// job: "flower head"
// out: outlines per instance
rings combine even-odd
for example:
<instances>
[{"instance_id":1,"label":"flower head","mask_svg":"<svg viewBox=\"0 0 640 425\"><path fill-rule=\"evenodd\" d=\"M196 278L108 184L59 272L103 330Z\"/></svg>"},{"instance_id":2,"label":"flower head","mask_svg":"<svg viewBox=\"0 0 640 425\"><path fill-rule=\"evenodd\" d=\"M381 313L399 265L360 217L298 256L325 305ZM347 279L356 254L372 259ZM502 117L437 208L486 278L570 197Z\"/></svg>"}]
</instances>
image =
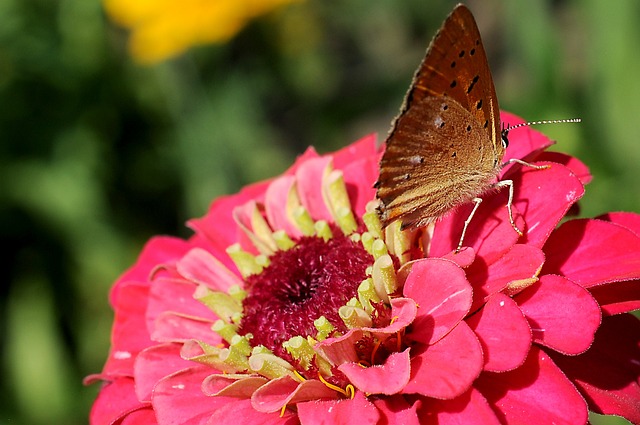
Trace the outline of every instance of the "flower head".
<instances>
[{"instance_id":1,"label":"flower head","mask_svg":"<svg viewBox=\"0 0 640 425\"><path fill-rule=\"evenodd\" d=\"M168 0L137 1L119 0L104 0L104 6L111 19L132 31L129 46L132 56L137 60L144 63L157 62L182 53L191 47L203 44L225 42L241 30L252 19L295 0L219 0L215 1L189 0L184 1Z\"/></svg>"},{"instance_id":2,"label":"flower head","mask_svg":"<svg viewBox=\"0 0 640 425\"><path fill-rule=\"evenodd\" d=\"M507 193L487 193L468 230L463 250L454 252L470 206L461 207L426 229L408 232L395 225L382 229L373 202L380 152L370 136L332 155L320 156L310 149L283 176L245 188L238 194L217 199L203 218L189 222L195 233L191 239L155 238L148 243L136 264L117 281L110 297L116 311L112 349L103 372L95 377L107 381L93 408L92 423L109 423L127 417L145 423L324 423L353 421L400 423L586 423L588 411L620 415L640 424L638 349L640 322L627 312L640 307L637 284L640 274L640 215L619 213L592 219L561 221L583 193L590 176L586 167L573 157L544 151L552 142L527 127L513 131L507 157L551 166L544 169L528 169L514 163L501 176L515 181L514 213L522 238L513 229L506 209ZM502 121L516 123L518 118L503 113Z\"/></svg>"}]
</instances>

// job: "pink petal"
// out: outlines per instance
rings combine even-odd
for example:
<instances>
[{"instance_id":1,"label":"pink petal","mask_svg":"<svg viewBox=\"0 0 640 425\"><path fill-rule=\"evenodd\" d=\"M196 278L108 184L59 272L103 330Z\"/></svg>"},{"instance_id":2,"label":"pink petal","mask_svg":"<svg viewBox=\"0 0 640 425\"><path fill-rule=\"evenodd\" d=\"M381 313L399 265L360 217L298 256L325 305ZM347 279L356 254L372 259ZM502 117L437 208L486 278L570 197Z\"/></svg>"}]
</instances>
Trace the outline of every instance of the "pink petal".
<instances>
[{"instance_id":1,"label":"pink petal","mask_svg":"<svg viewBox=\"0 0 640 425\"><path fill-rule=\"evenodd\" d=\"M152 394L152 402L159 424L166 424L199 425L207 420L213 412L228 403L233 404L237 400L229 397L208 397L202 392L201 387L203 381L213 370L206 366L199 365L169 375L158 382Z\"/></svg>"},{"instance_id":2,"label":"pink petal","mask_svg":"<svg viewBox=\"0 0 640 425\"><path fill-rule=\"evenodd\" d=\"M510 142L504 157L503 162L513 158L526 159L544 149L554 144L554 142L543 134L535 130L529 126L526 126L510 131L508 136ZM506 126L523 123L523 119L517 116L507 112L501 111L501 122Z\"/></svg>"},{"instance_id":3,"label":"pink petal","mask_svg":"<svg viewBox=\"0 0 640 425\"><path fill-rule=\"evenodd\" d=\"M605 221L609 221L623 226L634 232L635 234L640 236L640 214L635 213L631 212L611 212L598 217L597 218Z\"/></svg>"},{"instance_id":4,"label":"pink petal","mask_svg":"<svg viewBox=\"0 0 640 425\"><path fill-rule=\"evenodd\" d=\"M314 220L325 220L332 223L334 220L327 206L324 201L322 187L323 177L325 173L331 165L331 157L320 157L308 161L301 165L296 173L296 177L298 185L298 191L300 198L302 204L310 214Z\"/></svg>"},{"instance_id":5,"label":"pink petal","mask_svg":"<svg viewBox=\"0 0 640 425\"><path fill-rule=\"evenodd\" d=\"M374 199L376 191L372 186L377 179L379 174L379 157L376 155L360 160L354 161L343 168L343 175L352 208L356 215L361 216L365 213L367 204Z\"/></svg>"},{"instance_id":6,"label":"pink petal","mask_svg":"<svg viewBox=\"0 0 640 425\"><path fill-rule=\"evenodd\" d=\"M154 330L151 335L153 340L159 342L184 342L193 339L203 341L211 345L216 345L222 343L222 338L211 330L212 321L187 316L170 312L164 312L156 319Z\"/></svg>"},{"instance_id":7,"label":"pink petal","mask_svg":"<svg viewBox=\"0 0 640 425\"><path fill-rule=\"evenodd\" d=\"M612 315L625 313L640 309L640 280L632 280L630 281L614 282L590 287L589 290L596 300L602 309L604 315Z\"/></svg>"},{"instance_id":8,"label":"pink petal","mask_svg":"<svg viewBox=\"0 0 640 425\"><path fill-rule=\"evenodd\" d=\"M317 158L320 156L317 152L313 146L308 146L304 153L296 158L293 165L286 170L283 174L286 175L294 175L297 171L300 166L306 162L312 159Z\"/></svg>"},{"instance_id":9,"label":"pink petal","mask_svg":"<svg viewBox=\"0 0 640 425\"><path fill-rule=\"evenodd\" d=\"M482 425L499 425L500 422L486 400L481 393L474 388L472 388L465 393L451 400L440 400L431 398L425 399L424 406L419 413L423 424L428 425L469 425L473 424Z\"/></svg>"},{"instance_id":10,"label":"pink petal","mask_svg":"<svg viewBox=\"0 0 640 425\"><path fill-rule=\"evenodd\" d=\"M296 180L294 176L282 176L273 181L267 190L265 198L265 207L267 219L273 230L284 230L288 236L298 237L302 235L301 231L293 224L293 218L289 216L288 206L290 202L290 196L296 189Z\"/></svg>"},{"instance_id":11,"label":"pink petal","mask_svg":"<svg viewBox=\"0 0 640 425\"><path fill-rule=\"evenodd\" d=\"M291 405L311 400L322 399L333 399L338 397L338 393L328 387L318 380L312 379L306 380L302 382L297 382L288 375L279 378L271 380L262 386L253 393L251 400L253 408L258 411L267 413L280 411L284 405Z\"/></svg>"},{"instance_id":12,"label":"pink petal","mask_svg":"<svg viewBox=\"0 0 640 425\"><path fill-rule=\"evenodd\" d=\"M570 169L580 180L583 185L590 183L592 176L587 166L580 160L572 156L559 152L555 152L545 151L536 157L536 161L546 161L558 163L563 165Z\"/></svg>"},{"instance_id":13,"label":"pink petal","mask_svg":"<svg viewBox=\"0 0 640 425\"><path fill-rule=\"evenodd\" d=\"M216 410L206 423L206 425L253 425L257 424L264 425L295 425L299 424L297 417L291 409L284 410L284 414L281 418L279 413L265 413L255 410L252 406L250 400L238 400L231 403L225 404Z\"/></svg>"},{"instance_id":14,"label":"pink petal","mask_svg":"<svg viewBox=\"0 0 640 425\"><path fill-rule=\"evenodd\" d=\"M555 163L535 162L536 165L550 165L550 168L540 170L518 165L521 169L517 172L506 172L505 177L513 180L515 189L514 204L518 210L524 215L526 226L523 230L525 232L524 241L528 244L541 248L551 233L573 204L584 195L584 186L576 176L565 166Z\"/></svg>"},{"instance_id":15,"label":"pink petal","mask_svg":"<svg viewBox=\"0 0 640 425\"><path fill-rule=\"evenodd\" d=\"M438 341L460 322L469 311L472 297L472 289L467 280L464 271L456 264L447 260L431 258L414 262L405 283L403 291L405 296L413 299L419 306L417 317L414 321L410 339L428 344L432 344Z\"/></svg>"},{"instance_id":16,"label":"pink petal","mask_svg":"<svg viewBox=\"0 0 640 425\"><path fill-rule=\"evenodd\" d=\"M544 247L547 260L543 269L543 274L561 274L587 288L603 283L640 278L640 237L625 227L612 223L599 220L585 219L567 221L553 233Z\"/></svg>"},{"instance_id":17,"label":"pink petal","mask_svg":"<svg viewBox=\"0 0 640 425\"><path fill-rule=\"evenodd\" d=\"M181 257L192 247L185 241L177 238L169 237L156 237L151 239L146 243L135 264L128 270L120 276L112 288L110 294L110 304L115 305L120 285L128 281L133 281L146 282L149 278L154 270L160 265L170 263Z\"/></svg>"},{"instance_id":18,"label":"pink petal","mask_svg":"<svg viewBox=\"0 0 640 425\"><path fill-rule=\"evenodd\" d=\"M269 184L269 180L244 187L240 193L234 195L219 197L212 203L206 215L199 219L192 219L186 224L204 239L208 241L211 247L211 251L229 270L236 271L235 265L226 253L227 248L240 240L242 234L233 218L232 213L235 208L251 200L258 201L262 201L265 192Z\"/></svg>"},{"instance_id":19,"label":"pink petal","mask_svg":"<svg viewBox=\"0 0 640 425\"><path fill-rule=\"evenodd\" d=\"M90 421L91 425L110 425L132 413L139 410L144 410L150 407L150 403L141 403L136 397L134 380L130 378L118 378L111 382L105 384L101 389L90 413ZM149 422L150 425L155 422Z\"/></svg>"},{"instance_id":20,"label":"pink petal","mask_svg":"<svg viewBox=\"0 0 640 425\"><path fill-rule=\"evenodd\" d=\"M530 327L521 310L511 298L501 293L497 293L489 298L484 307L477 313L466 319L467 324L474 330L482 346L484 354L484 370L496 372L512 370L522 365L526 358L531 345L532 336Z\"/></svg>"},{"instance_id":21,"label":"pink petal","mask_svg":"<svg viewBox=\"0 0 640 425\"><path fill-rule=\"evenodd\" d=\"M177 271L184 277L192 282L205 285L213 290L226 291L233 285L242 286L243 282L239 277L230 271L210 253L200 248L194 248L178 261L176 265Z\"/></svg>"},{"instance_id":22,"label":"pink petal","mask_svg":"<svg viewBox=\"0 0 640 425\"><path fill-rule=\"evenodd\" d=\"M144 401L151 402L151 393L155 385L158 381L166 376L194 365L194 363L180 358L180 344L162 344L150 347L144 350L137 356L134 367L135 381L135 391L138 399Z\"/></svg>"},{"instance_id":23,"label":"pink petal","mask_svg":"<svg viewBox=\"0 0 640 425\"><path fill-rule=\"evenodd\" d=\"M471 247L463 247L460 251L456 253L455 250L441 257L442 258L453 262L457 264L461 267L465 269L471 265L475 261L476 257L475 250Z\"/></svg>"},{"instance_id":24,"label":"pink petal","mask_svg":"<svg viewBox=\"0 0 640 425\"><path fill-rule=\"evenodd\" d=\"M238 235L238 242L243 249L253 254L266 253L275 250L275 244L271 241L266 241L259 237L254 229L254 216L263 218L263 209L262 204L258 204L255 200L250 200L244 204L235 208L232 213L236 225L241 231Z\"/></svg>"},{"instance_id":25,"label":"pink petal","mask_svg":"<svg viewBox=\"0 0 640 425\"><path fill-rule=\"evenodd\" d=\"M387 326L379 328L362 328L362 330L367 331L376 336L379 340L383 341L389 336L394 335L403 330L413 322L417 314L418 307L415 301L409 298L400 297L391 299L391 316L395 320Z\"/></svg>"},{"instance_id":26,"label":"pink petal","mask_svg":"<svg viewBox=\"0 0 640 425\"><path fill-rule=\"evenodd\" d=\"M407 298L395 298L391 300L391 316L396 319L386 327L376 328L370 328L366 327L350 329L346 334L336 337L328 338L317 343L314 348L321 356L335 366L345 363L357 363L360 359L356 350L356 343L363 338L365 333L375 336L379 341L383 341L388 337L396 334L404 329L412 323L417 313L417 307L414 300Z\"/></svg>"},{"instance_id":27,"label":"pink petal","mask_svg":"<svg viewBox=\"0 0 640 425\"><path fill-rule=\"evenodd\" d=\"M356 328L349 330L344 336L328 338L317 343L314 348L321 356L334 366L349 362L359 362L359 357L355 348L356 344L363 336L363 332L361 328Z\"/></svg>"},{"instance_id":28,"label":"pink petal","mask_svg":"<svg viewBox=\"0 0 640 425\"><path fill-rule=\"evenodd\" d=\"M481 372L483 364L482 348L475 334L465 322L460 322L449 334L433 345L427 346L422 346L421 351L417 353L412 353L411 362L411 379L402 392L406 394L420 394L430 397L441 399L452 399L466 392Z\"/></svg>"},{"instance_id":29,"label":"pink petal","mask_svg":"<svg viewBox=\"0 0 640 425\"><path fill-rule=\"evenodd\" d=\"M543 252L538 248L529 245L515 244L511 248L506 254L492 264L487 265L481 257L471 265L467 270L467 277L473 288L474 292L474 298L471 311L475 311L482 306L488 297L503 290L511 283L535 279L540 271L545 260Z\"/></svg>"},{"instance_id":30,"label":"pink petal","mask_svg":"<svg viewBox=\"0 0 640 425\"><path fill-rule=\"evenodd\" d=\"M349 380L356 388L365 393L370 394L380 394L391 395L400 392L406 385L409 379L410 369L410 358L409 349L404 350L406 351L391 354L382 365L375 365L368 367L363 367L357 363L344 363L337 367Z\"/></svg>"},{"instance_id":31,"label":"pink petal","mask_svg":"<svg viewBox=\"0 0 640 425\"><path fill-rule=\"evenodd\" d=\"M525 315L531 326L534 341L565 354L579 354L588 349L601 322L601 315L599 306L587 290L567 279L556 275L546 275L541 277L539 281L514 298Z\"/></svg>"},{"instance_id":32,"label":"pink petal","mask_svg":"<svg viewBox=\"0 0 640 425\"><path fill-rule=\"evenodd\" d=\"M380 414L374 405L360 392L356 392L354 399L349 399L326 401L313 401L297 404L298 416L302 425L320 425L324 424L345 425L358 425L377 424L380 419Z\"/></svg>"},{"instance_id":33,"label":"pink petal","mask_svg":"<svg viewBox=\"0 0 640 425\"><path fill-rule=\"evenodd\" d=\"M373 133L363 137L355 142L348 145L332 154L334 166L338 169L343 169L358 159L374 156L378 154L377 143L377 135Z\"/></svg>"},{"instance_id":34,"label":"pink petal","mask_svg":"<svg viewBox=\"0 0 640 425\"><path fill-rule=\"evenodd\" d=\"M115 315L112 333L112 343L108 359L101 373L106 376L133 376L133 367L135 358L140 351L153 344L149 336L145 322L146 301L149 290L147 283L127 282L121 285L118 293L118 297L115 301Z\"/></svg>"},{"instance_id":35,"label":"pink petal","mask_svg":"<svg viewBox=\"0 0 640 425\"><path fill-rule=\"evenodd\" d=\"M150 406L143 409L136 410L128 414L121 421L115 422L119 425L153 425L157 424L156 417L155 413Z\"/></svg>"},{"instance_id":36,"label":"pink petal","mask_svg":"<svg viewBox=\"0 0 640 425\"><path fill-rule=\"evenodd\" d=\"M582 355L569 357L552 353L552 357L565 373L576 385L587 399L591 410L597 413L622 416L636 424L640 423L640 387L639 383L640 369L640 320L629 313L605 318L602 325L598 331L592 348Z\"/></svg>"},{"instance_id":37,"label":"pink petal","mask_svg":"<svg viewBox=\"0 0 640 425\"><path fill-rule=\"evenodd\" d=\"M481 196L483 200L473 217L468 227L463 244L464 247L472 247L475 251L477 257L482 257L489 265L501 257L517 242L519 236L510 224L507 210L508 190L504 189L496 193L488 193ZM467 203L442 218L435 226L429 253L429 257L442 257L452 252L458 245L465 222L468 218L473 208L473 203ZM524 228L524 222L518 211L514 207L514 219L519 228Z\"/></svg>"},{"instance_id":38,"label":"pink petal","mask_svg":"<svg viewBox=\"0 0 640 425\"><path fill-rule=\"evenodd\" d=\"M509 372L499 373L484 372L474 385L485 397L503 423L532 424L571 424L582 425L586 423L588 411L584 400L572 384L546 353L537 347L533 346L525 363L517 369Z\"/></svg>"},{"instance_id":39,"label":"pink petal","mask_svg":"<svg viewBox=\"0 0 640 425\"><path fill-rule=\"evenodd\" d=\"M166 278L159 278L154 281L150 289L146 317L147 323L147 327L151 329L155 329L155 321L157 317L165 312L172 312L185 314L206 319L212 321L215 317L211 311L202 303L194 299L193 295L196 290L196 285L182 279Z\"/></svg>"},{"instance_id":40,"label":"pink petal","mask_svg":"<svg viewBox=\"0 0 640 425\"><path fill-rule=\"evenodd\" d=\"M372 401L382 417L380 423L404 425L421 425L421 417L418 416L417 409L421 406L422 402L419 400L410 404L405 396L397 395L388 397L374 398Z\"/></svg>"},{"instance_id":41,"label":"pink petal","mask_svg":"<svg viewBox=\"0 0 640 425\"><path fill-rule=\"evenodd\" d=\"M213 396L226 396L238 398L244 398L249 399L257 389L266 383L268 379L261 376L243 375L229 375L231 374L217 375L213 374L205 379L202 386L203 391L206 395Z\"/></svg>"}]
</instances>

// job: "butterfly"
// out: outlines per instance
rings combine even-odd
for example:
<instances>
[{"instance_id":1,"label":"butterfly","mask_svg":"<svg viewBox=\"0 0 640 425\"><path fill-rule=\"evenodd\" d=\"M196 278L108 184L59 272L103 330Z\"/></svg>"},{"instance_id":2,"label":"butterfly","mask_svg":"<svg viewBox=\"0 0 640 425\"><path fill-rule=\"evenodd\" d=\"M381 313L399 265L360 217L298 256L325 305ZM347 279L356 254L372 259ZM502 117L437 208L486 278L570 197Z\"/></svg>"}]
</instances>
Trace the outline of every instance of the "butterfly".
<instances>
[{"instance_id":1,"label":"butterfly","mask_svg":"<svg viewBox=\"0 0 640 425\"><path fill-rule=\"evenodd\" d=\"M512 212L513 184L511 180L496 181L503 166L502 162L508 143L508 132L517 126L502 129L497 98L487 58L475 19L467 7L459 3L446 19L428 47L426 55L418 69L400 111L385 142L386 148L381 160L379 177L375 185L380 203L378 208L383 228L400 219L402 229L416 229L432 223L456 207L471 201L475 202L475 206L464 227L457 251L461 248L467 226L481 201L480 195L494 188L509 187L508 209L510 222L515 230L522 235L514 221ZM512 160L536 168L544 168L516 160Z\"/></svg>"}]
</instances>

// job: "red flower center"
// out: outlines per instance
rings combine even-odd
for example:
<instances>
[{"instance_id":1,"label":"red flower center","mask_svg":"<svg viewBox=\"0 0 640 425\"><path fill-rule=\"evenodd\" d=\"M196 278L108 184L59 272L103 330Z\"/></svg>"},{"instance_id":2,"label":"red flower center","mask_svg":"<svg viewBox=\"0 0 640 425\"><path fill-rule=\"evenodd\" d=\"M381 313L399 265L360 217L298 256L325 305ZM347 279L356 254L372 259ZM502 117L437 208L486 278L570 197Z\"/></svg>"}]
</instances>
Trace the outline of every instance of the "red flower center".
<instances>
[{"instance_id":1,"label":"red flower center","mask_svg":"<svg viewBox=\"0 0 640 425\"><path fill-rule=\"evenodd\" d=\"M332 238L326 241L319 237L302 237L294 248L284 251L278 251L270 259L270 265L258 274L249 276L246 280L248 295L243 302L244 313L239 330L240 335L253 334L252 346L263 345L280 357L291 359L281 344L295 336L315 336L318 331L314 325L314 321L323 315L339 332L346 332L347 328L338 313L338 309L356 295L358 286L367 277L366 270L372 263L373 259L360 244L354 242L339 231L335 231Z\"/></svg>"}]
</instances>

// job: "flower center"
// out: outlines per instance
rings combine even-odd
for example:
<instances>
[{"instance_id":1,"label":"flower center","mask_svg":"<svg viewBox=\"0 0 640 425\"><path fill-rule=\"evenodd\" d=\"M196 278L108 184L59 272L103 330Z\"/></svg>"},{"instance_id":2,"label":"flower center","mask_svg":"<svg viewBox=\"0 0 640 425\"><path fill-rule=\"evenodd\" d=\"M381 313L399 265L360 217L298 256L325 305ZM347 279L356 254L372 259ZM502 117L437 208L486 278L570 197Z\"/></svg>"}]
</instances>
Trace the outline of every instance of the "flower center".
<instances>
[{"instance_id":1,"label":"flower center","mask_svg":"<svg viewBox=\"0 0 640 425\"><path fill-rule=\"evenodd\" d=\"M354 242L338 230L333 232L333 238L326 240L316 236L307 236L300 238L295 247L285 251L277 251L270 259L270 264L260 273L246 277L247 296L243 302L243 317L239 327L239 335L253 334L252 345L264 345L280 357L291 359L282 344L295 336L315 336L318 331L313 322L323 315L338 331L345 332L347 329L338 312L339 308L357 294L357 288L367 276L366 269L373 264L373 257L358 243Z\"/></svg>"}]
</instances>

